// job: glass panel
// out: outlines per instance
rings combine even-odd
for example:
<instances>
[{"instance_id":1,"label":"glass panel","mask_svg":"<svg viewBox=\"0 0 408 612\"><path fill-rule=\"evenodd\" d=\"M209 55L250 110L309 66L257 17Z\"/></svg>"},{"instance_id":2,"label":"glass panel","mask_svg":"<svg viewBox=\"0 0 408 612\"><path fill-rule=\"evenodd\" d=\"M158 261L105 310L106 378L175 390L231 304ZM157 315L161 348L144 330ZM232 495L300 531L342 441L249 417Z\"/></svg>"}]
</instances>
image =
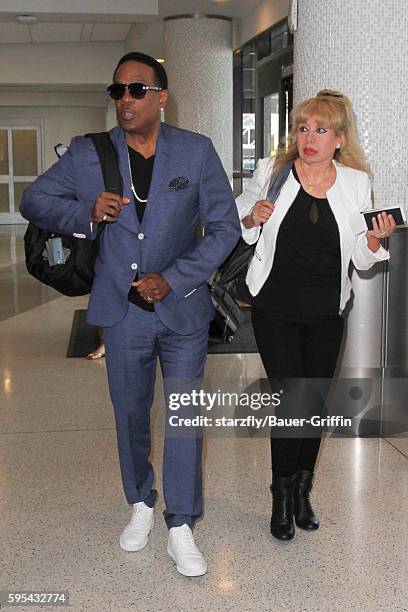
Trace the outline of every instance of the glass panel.
<instances>
[{"instance_id":1,"label":"glass panel","mask_svg":"<svg viewBox=\"0 0 408 612\"><path fill-rule=\"evenodd\" d=\"M14 183L14 203L15 211L18 211L20 206L22 196L23 192L31 183L29 182L16 182L18 183Z\"/></svg>"},{"instance_id":2,"label":"glass panel","mask_svg":"<svg viewBox=\"0 0 408 612\"><path fill-rule=\"evenodd\" d=\"M12 143L14 176L37 176L38 171L37 152L37 130L23 130L13 129L12 134Z\"/></svg>"},{"instance_id":3,"label":"glass panel","mask_svg":"<svg viewBox=\"0 0 408 612\"><path fill-rule=\"evenodd\" d=\"M8 184L0 184L0 212L4 212L8 213L9 211L9 188Z\"/></svg>"},{"instance_id":4,"label":"glass panel","mask_svg":"<svg viewBox=\"0 0 408 612\"><path fill-rule=\"evenodd\" d=\"M286 22L278 28L273 28L270 34L270 41L271 55L283 49L286 49L292 42L292 38L290 34L287 29L287 24Z\"/></svg>"},{"instance_id":5,"label":"glass panel","mask_svg":"<svg viewBox=\"0 0 408 612\"><path fill-rule=\"evenodd\" d=\"M287 89L285 91L285 148L287 148L289 144L289 133L290 117L289 98L289 93Z\"/></svg>"},{"instance_id":6,"label":"glass panel","mask_svg":"<svg viewBox=\"0 0 408 612\"><path fill-rule=\"evenodd\" d=\"M255 113L243 113L243 138L242 142L243 150L243 171L253 171L255 167Z\"/></svg>"},{"instance_id":7,"label":"glass panel","mask_svg":"<svg viewBox=\"0 0 408 612\"><path fill-rule=\"evenodd\" d=\"M264 147L263 156L265 157L276 154L279 143L279 93L274 93L264 98L264 139L263 137Z\"/></svg>"},{"instance_id":8,"label":"glass panel","mask_svg":"<svg viewBox=\"0 0 408 612\"><path fill-rule=\"evenodd\" d=\"M242 78L243 82L242 101L242 171L251 171L255 169L255 116L256 100L255 96L256 92L256 57L254 44L252 44L243 49L242 58L243 71Z\"/></svg>"},{"instance_id":9,"label":"glass panel","mask_svg":"<svg viewBox=\"0 0 408 612\"><path fill-rule=\"evenodd\" d=\"M257 53L258 61L270 55L271 51L271 37L269 32L265 33L265 34L258 36L256 41L257 43Z\"/></svg>"},{"instance_id":10,"label":"glass panel","mask_svg":"<svg viewBox=\"0 0 408 612\"><path fill-rule=\"evenodd\" d=\"M0 175L9 175L8 150L8 141L7 130L2 129L0 132Z\"/></svg>"},{"instance_id":11,"label":"glass panel","mask_svg":"<svg viewBox=\"0 0 408 612\"><path fill-rule=\"evenodd\" d=\"M234 53L233 60L233 192L235 197L241 193L242 189L242 179L241 175L242 169L242 71L242 51L240 50Z\"/></svg>"}]
</instances>

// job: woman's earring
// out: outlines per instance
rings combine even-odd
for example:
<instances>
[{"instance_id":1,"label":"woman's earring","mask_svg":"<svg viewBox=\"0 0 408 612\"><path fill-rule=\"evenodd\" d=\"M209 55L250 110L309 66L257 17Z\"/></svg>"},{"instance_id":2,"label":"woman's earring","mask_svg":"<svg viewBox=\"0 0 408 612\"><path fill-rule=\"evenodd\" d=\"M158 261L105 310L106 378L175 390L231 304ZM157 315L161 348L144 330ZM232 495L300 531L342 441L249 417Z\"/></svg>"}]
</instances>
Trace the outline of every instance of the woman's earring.
<instances>
[{"instance_id":1,"label":"woman's earring","mask_svg":"<svg viewBox=\"0 0 408 612\"><path fill-rule=\"evenodd\" d=\"M340 149L341 146L339 142L338 144L337 142L336 147L337 150Z\"/></svg>"}]
</instances>

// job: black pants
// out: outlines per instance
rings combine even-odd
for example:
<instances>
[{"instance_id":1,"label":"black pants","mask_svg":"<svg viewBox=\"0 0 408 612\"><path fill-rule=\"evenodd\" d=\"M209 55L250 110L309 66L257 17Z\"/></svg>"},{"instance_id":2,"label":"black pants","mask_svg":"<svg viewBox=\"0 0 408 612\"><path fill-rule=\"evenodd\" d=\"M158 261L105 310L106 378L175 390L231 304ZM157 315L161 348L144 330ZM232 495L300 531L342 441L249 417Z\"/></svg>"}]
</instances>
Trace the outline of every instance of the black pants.
<instances>
[{"instance_id":1,"label":"black pants","mask_svg":"<svg viewBox=\"0 0 408 612\"><path fill-rule=\"evenodd\" d=\"M301 383L302 380L310 378L331 380L334 373L342 339L344 323L342 316L327 316L317 317L306 323L295 322L276 319L266 309L252 308L252 321L259 352L268 377L272 385L278 380L292 379L292 384ZM272 470L275 476L288 476L300 469L307 469L313 471L320 446L321 437L318 431L318 437L298 438L271 437ZM321 397L320 406L315 406L313 413L318 414L323 407L325 397Z\"/></svg>"}]
</instances>

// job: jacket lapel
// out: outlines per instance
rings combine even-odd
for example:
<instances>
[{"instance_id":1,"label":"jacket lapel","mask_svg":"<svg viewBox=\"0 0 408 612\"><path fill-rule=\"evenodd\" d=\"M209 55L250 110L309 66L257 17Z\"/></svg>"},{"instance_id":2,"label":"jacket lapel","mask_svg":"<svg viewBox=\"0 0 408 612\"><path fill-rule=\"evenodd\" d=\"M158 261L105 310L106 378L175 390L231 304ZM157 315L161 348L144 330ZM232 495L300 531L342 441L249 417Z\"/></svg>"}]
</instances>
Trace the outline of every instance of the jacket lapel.
<instances>
[{"instance_id":1,"label":"jacket lapel","mask_svg":"<svg viewBox=\"0 0 408 612\"><path fill-rule=\"evenodd\" d=\"M119 169L123 179L123 197L129 198L130 202L129 204L125 205L117 221L118 224L136 233L140 232L140 227L136 212L133 194L131 190L131 180L129 168L127 144L123 130L119 126L112 129L109 133L118 155Z\"/></svg>"},{"instance_id":2,"label":"jacket lapel","mask_svg":"<svg viewBox=\"0 0 408 612\"><path fill-rule=\"evenodd\" d=\"M347 230L350 230L350 225L349 220L350 212L347 206L347 190L344 194L343 185L343 178L341 170L343 170L337 164L335 160L332 161L336 169L336 179L332 187L328 190L326 194L329 204L337 223L341 237L344 241L344 237L347 233Z\"/></svg>"},{"instance_id":3,"label":"jacket lapel","mask_svg":"<svg viewBox=\"0 0 408 612\"><path fill-rule=\"evenodd\" d=\"M169 156L170 146L168 141L168 137L165 124L161 123L156 147L155 158L153 168L152 178L148 195L148 200L145 212L143 218L142 225L144 226L149 219L155 206L158 193L162 187L165 178L168 174L167 170L169 161Z\"/></svg>"},{"instance_id":4,"label":"jacket lapel","mask_svg":"<svg viewBox=\"0 0 408 612\"><path fill-rule=\"evenodd\" d=\"M133 194L131 190L131 178L129 169L127 145L124 132L119 126L110 131L110 135L118 153L119 169L123 179L123 197L128 197L130 200L130 204L125 206L120 215L117 223L136 233L141 232L141 227L136 212ZM161 123L157 142L151 183L148 195L148 201L142 223L142 228L151 215L151 210L154 206L157 195L164 181L168 164L170 146L169 145L165 125Z\"/></svg>"}]
</instances>

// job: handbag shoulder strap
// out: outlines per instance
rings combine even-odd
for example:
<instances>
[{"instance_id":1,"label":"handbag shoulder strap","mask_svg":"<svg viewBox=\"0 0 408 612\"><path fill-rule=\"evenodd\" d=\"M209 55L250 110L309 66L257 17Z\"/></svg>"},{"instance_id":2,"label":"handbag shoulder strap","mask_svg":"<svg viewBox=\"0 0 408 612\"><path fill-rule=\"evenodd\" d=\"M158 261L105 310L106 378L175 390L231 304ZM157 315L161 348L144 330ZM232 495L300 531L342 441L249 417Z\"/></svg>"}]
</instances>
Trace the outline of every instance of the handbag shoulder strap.
<instances>
[{"instance_id":1,"label":"handbag shoulder strap","mask_svg":"<svg viewBox=\"0 0 408 612\"><path fill-rule=\"evenodd\" d=\"M275 171L273 169L267 193L265 199L275 202L280 193L280 192L288 177L293 165L292 160L283 165L279 170ZM263 223L260 227L260 234L262 233L263 227Z\"/></svg>"},{"instance_id":2,"label":"handbag shoulder strap","mask_svg":"<svg viewBox=\"0 0 408 612\"><path fill-rule=\"evenodd\" d=\"M105 189L108 192L114 193L122 196L123 192L123 180L119 170L119 166L117 152L107 131L99 133L89 133L85 135L92 140L98 155L103 174Z\"/></svg>"},{"instance_id":3,"label":"handbag shoulder strap","mask_svg":"<svg viewBox=\"0 0 408 612\"><path fill-rule=\"evenodd\" d=\"M292 160L283 165L280 169L276 171L272 171L272 173L266 197L266 199L275 202L280 193L281 190L288 177L293 165Z\"/></svg>"}]
</instances>

